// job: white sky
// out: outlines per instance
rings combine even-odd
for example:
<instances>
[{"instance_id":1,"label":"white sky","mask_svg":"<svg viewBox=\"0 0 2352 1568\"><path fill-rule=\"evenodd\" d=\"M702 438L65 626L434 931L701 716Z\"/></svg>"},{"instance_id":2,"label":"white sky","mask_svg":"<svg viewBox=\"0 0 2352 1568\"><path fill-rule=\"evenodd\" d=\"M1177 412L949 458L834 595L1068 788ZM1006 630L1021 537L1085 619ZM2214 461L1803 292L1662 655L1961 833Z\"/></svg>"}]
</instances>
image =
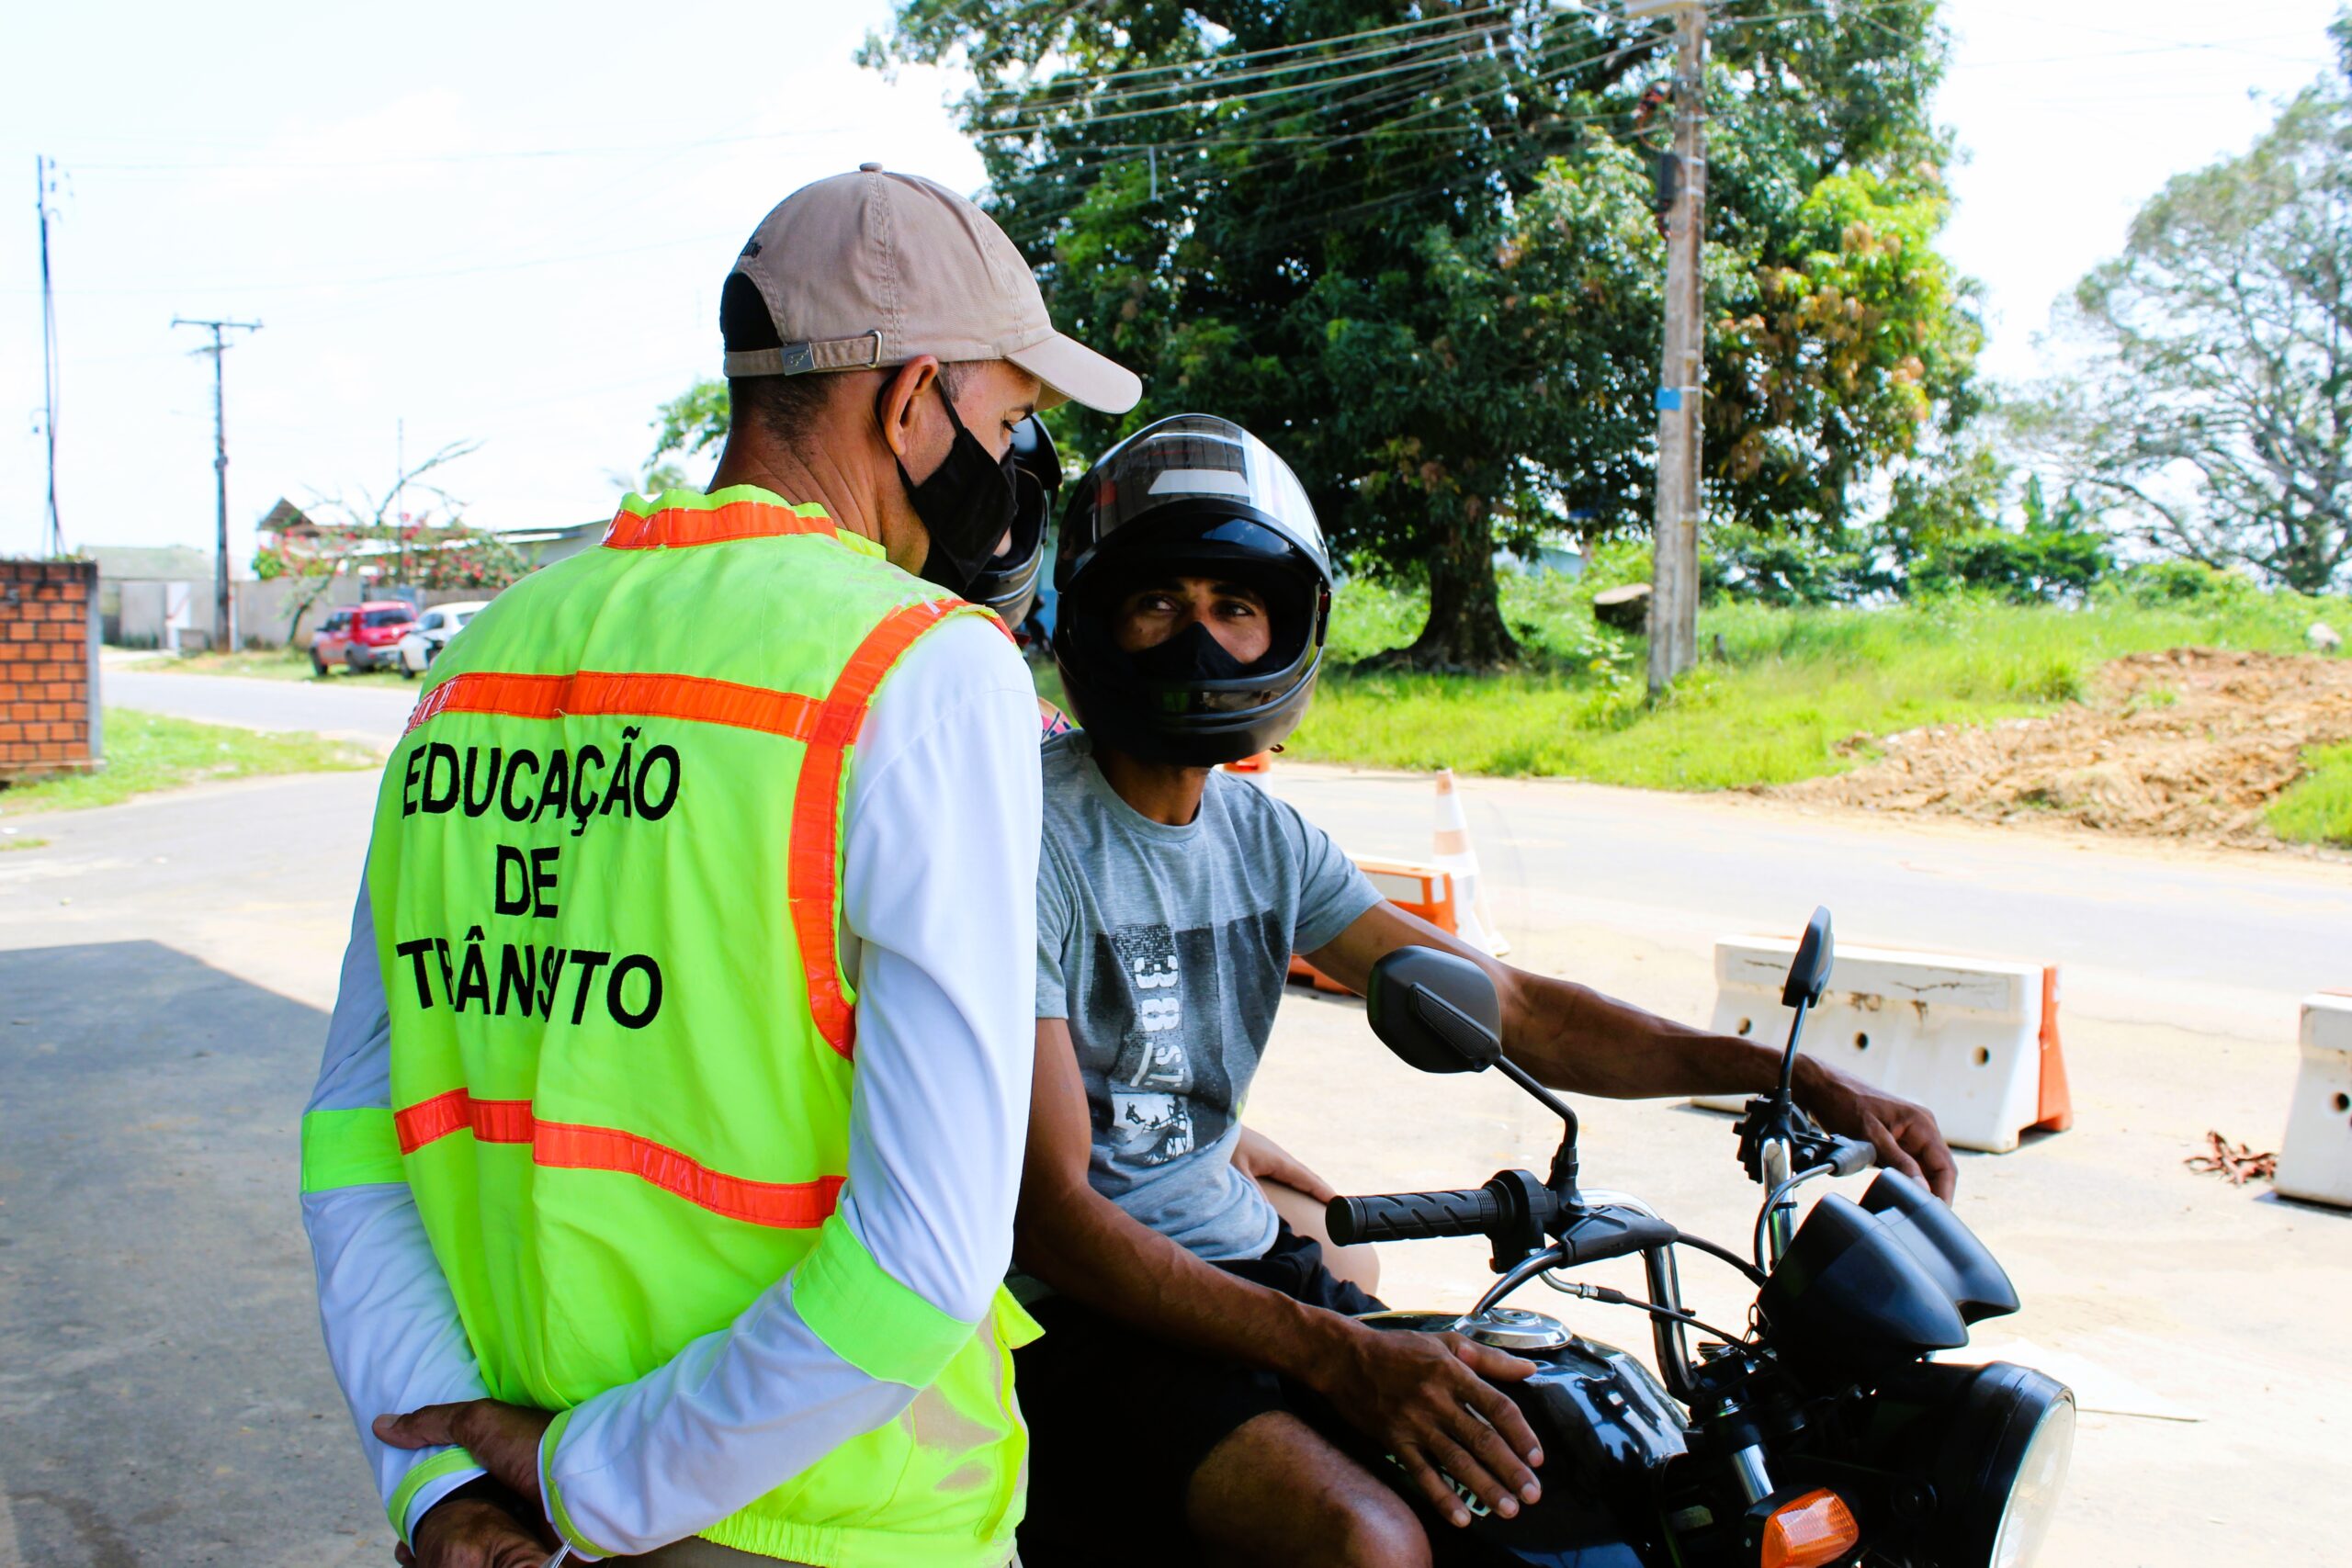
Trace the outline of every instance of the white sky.
<instances>
[{"instance_id":1,"label":"white sky","mask_svg":"<svg viewBox=\"0 0 2352 1568\"><path fill-rule=\"evenodd\" d=\"M12 9L0 45L12 68L0 109L0 162L17 198L0 205L0 554L41 544L40 340L31 166L38 151L64 165L51 240L63 354L59 496L68 544L210 544L213 528L209 366L174 315L260 318L227 357L232 558L243 567L254 521L275 498L385 483L401 419L411 457L459 438L486 443L447 476L478 525L518 527L603 516L647 455L652 406L717 366L716 290L741 241L771 202L806 180L875 158L972 189L981 166L947 121L944 79L916 71L892 85L851 64L851 51L888 9L880 0L750 6L673 0L658 9L583 0L562 9L424 0L390 11L307 4L84 5ZM2168 175L2244 145L2269 120L2270 104L2324 69L2334 0L1948 0L1960 53L1939 110L1966 146L1949 249L1988 289L1994 374L2027 375L2051 300L2116 244L2132 211Z\"/></svg>"}]
</instances>

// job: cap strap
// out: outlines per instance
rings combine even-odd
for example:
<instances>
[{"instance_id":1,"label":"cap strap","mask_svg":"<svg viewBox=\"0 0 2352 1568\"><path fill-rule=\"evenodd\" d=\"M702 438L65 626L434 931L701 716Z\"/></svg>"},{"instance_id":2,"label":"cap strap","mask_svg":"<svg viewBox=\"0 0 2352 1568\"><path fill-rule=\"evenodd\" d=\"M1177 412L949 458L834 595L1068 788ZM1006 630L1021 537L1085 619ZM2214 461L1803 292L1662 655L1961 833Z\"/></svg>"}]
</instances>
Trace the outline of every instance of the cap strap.
<instances>
[{"instance_id":1,"label":"cap strap","mask_svg":"<svg viewBox=\"0 0 2352 1568\"><path fill-rule=\"evenodd\" d=\"M764 349L729 352L724 355L724 369L728 378L751 378L880 367L884 336L879 329L852 337L805 342Z\"/></svg>"}]
</instances>

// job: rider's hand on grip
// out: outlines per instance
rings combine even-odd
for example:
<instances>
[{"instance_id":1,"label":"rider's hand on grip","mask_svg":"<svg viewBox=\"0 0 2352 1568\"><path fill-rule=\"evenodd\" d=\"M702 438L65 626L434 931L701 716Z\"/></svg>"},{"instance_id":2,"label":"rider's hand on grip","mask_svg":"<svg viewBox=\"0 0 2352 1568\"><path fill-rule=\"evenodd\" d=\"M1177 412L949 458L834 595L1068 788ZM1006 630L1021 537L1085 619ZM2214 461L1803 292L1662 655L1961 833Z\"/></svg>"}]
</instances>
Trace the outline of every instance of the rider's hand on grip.
<instances>
[{"instance_id":1,"label":"rider's hand on grip","mask_svg":"<svg viewBox=\"0 0 2352 1568\"><path fill-rule=\"evenodd\" d=\"M1534 1364L1453 1333L1432 1334L1357 1328L1348 1337L1343 1355L1319 1390L1349 1423L1384 1443L1435 1510L1456 1526L1467 1526L1473 1517L1454 1482L1493 1512L1509 1518L1541 1495L1532 1468L1543 1461L1537 1439L1517 1405L1488 1380L1517 1381L1534 1371Z\"/></svg>"}]
</instances>

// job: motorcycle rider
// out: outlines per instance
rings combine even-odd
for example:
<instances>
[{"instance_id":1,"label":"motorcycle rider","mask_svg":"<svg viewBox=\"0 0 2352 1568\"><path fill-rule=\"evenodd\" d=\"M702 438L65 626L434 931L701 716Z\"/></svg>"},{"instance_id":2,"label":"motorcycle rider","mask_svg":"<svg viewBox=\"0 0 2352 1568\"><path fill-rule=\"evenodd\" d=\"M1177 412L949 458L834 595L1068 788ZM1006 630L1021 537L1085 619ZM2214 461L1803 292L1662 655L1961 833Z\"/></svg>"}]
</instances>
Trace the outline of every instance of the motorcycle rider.
<instances>
[{"instance_id":1,"label":"motorcycle rider","mask_svg":"<svg viewBox=\"0 0 2352 1568\"><path fill-rule=\"evenodd\" d=\"M1747 1041L1683 1026L1569 982L1510 968L1385 902L1325 834L1255 785L1214 768L1276 745L1303 716L1325 649L1331 584L1329 549L1303 488L1268 446L1229 421L1190 413L1153 423L1109 451L1080 482L1059 533L1054 650L1080 730L1046 740L1038 908L1037 1039L1029 1139L1016 1225L1014 1285L1047 1332L1015 1356L1034 1443L1024 1561L1187 1559L1199 1553L1258 1563L1424 1564L1431 1546L1412 1509L1366 1466L1390 1454L1436 1516L1466 1526L1471 1499L1509 1517L1538 1497L1541 1455L1519 1410L1492 1383L1527 1375L1530 1364L1458 1336L1374 1332L1351 1320L1379 1303L1331 1272L1317 1245L1285 1224L1248 1171L1238 1120L1295 951L1358 990L1383 954L1409 943L1448 948L1479 962L1496 979L1510 1055L1552 1088L1619 1098L1763 1091L1778 1081L1778 1053ZM1796 1098L1828 1130L1871 1142L1883 1161L1951 1194L1954 1167L1929 1112L1801 1058Z\"/></svg>"}]
</instances>

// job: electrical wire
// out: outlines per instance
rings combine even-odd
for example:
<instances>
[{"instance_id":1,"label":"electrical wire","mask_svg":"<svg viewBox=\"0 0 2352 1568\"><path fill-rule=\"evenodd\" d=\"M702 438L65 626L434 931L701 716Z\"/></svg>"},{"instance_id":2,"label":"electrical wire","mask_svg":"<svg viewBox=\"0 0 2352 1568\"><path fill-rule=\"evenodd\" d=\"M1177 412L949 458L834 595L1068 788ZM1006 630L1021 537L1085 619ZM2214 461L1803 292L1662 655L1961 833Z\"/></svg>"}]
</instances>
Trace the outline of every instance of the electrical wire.
<instances>
[{"instance_id":1,"label":"electrical wire","mask_svg":"<svg viewBox=\"0 0 2352 1568\"><path fill-rule=\"evenodd\" d=\"M1732 1333L1702 1320L1689 1312L1665 1307L1611 1287L1557 1279L1553 1271L1545 1271L1537 1276L1554 1291L1581 1299L1631 1307L1657 1317L1701 1329L1735 1348L1745 1348L1745 1335Z\"/></svg>"},{"instance_id":2,"label":"electrical wire","mask_svg":"<svg viewBox=\"0 0 2352 1568\"><path fill-rule=\"evenodd\" d=\"M1506 4L1492 4L1474 8L1380 28L1207 57L1204 60L1233 62L1261 59L1437 27L1457 26L1462 21L1511 8ZM1071 81L1080 88L1112 81L1177 73L1193 68L1194 62L1130 68L1069 78L1057 78L1055 82ZM1024 89L986 89L987 93L1017 93Z\"/></svg>"},{"instance_id":3,"label":"electrical wire","mask_svg":"<svg viewBox=\"0 0 2352 1568\"><path fill-rule=\"evenodd\" d=\"M1088 90L1089 84L1108 78L1055 77L1039 87L983 89L971 96L977 101L1002 98L1017 100L1023 107L1057 107L1082 104L1091 107L1249 84L1291 74L1396 56L1428 57L1453 52L1464 39L1485 35L1466 29L1435 37L1408 39L1361 51L1232 71L1225 69L1225 61L1240 56L1209 55L1167 70L1190 73L1166 83L1106 92ZM1490 6L1460 16L1482 15L1501 8Z\"/></svg>"},{"instance_id":4,"label":"electrical wire","mask_svg":"<svg viewBox=\"0 0 2352 1568\"><path fill-rule=\"evenodd\" d=\"M1770 1276L1728 1247L1685 1233L1679 1236L1679 1242L1730 1265L1760 1288Z\"/></svg>"}]
</instances>

